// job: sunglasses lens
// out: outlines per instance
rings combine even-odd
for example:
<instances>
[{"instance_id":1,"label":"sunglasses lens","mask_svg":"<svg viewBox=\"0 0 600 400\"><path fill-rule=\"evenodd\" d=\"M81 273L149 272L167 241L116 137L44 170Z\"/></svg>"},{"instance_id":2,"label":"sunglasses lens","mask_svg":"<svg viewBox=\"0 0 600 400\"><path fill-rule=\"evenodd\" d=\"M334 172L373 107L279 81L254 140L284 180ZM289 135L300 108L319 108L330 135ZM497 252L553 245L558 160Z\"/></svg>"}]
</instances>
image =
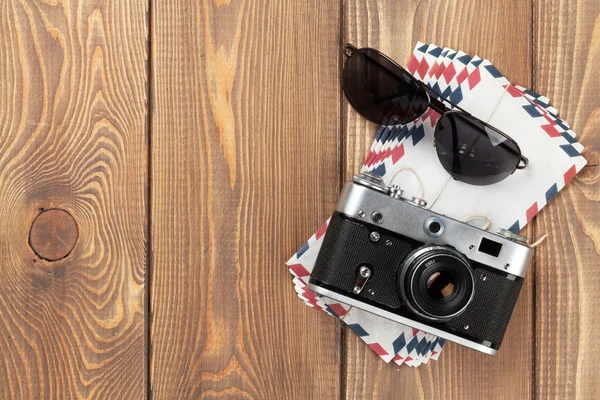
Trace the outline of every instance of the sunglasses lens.
<instances>
[{"instance_id":1,"label":"sunglasses lens","mask_svg":"<svg viewBox=\"0 0 600 400\"><path fill-rule=\"evenodd\" d=\"M364 117L373 122L381 124L398 124L412 121L422 114L428 107L428 97L425 91L410 74L400 68L376 50L368 49L358 49L350 56L344 65L343 76L344 91L351 105Z\"/></svg>"},{"instance_id":2,"label":"sunglasses lens","mask_svg":"<svg viewBox=\"0 0 600 400\"><path fill-rule=\"evenodd\" d=\"M476 118L457 112L451 112L440 118L436 126L434 137L437 154L443 168L451 174L456 180L475 185L490 185L501 181L513 173L519 163L521 155L519 147L513 140L502 135L484 124Z\"/></svg>"}]
</instances>

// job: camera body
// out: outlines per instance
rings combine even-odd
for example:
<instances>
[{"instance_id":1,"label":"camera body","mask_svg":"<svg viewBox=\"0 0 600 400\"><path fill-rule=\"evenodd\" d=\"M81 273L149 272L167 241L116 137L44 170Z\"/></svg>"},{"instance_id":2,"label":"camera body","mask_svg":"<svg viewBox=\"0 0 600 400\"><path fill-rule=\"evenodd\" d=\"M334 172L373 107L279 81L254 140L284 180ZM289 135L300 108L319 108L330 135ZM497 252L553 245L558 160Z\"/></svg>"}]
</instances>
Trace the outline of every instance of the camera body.
<instances>
[{"instance_id":1,"label":"camera body","mask_svg":"<svg viewBox=\"0 0 600 400\"><path fill-rule=\"evenodd\" d=\"M418 198L406 199L398 186L388 187L378 175L366 173L357 176L343 187L309 282L309 288L316 293L495 356L499 348L522 286L523 280L533 255L533 249L524 243L525 238L505 232L495 234L426 209L424 201Z\"/></svg>"}]
</instances>

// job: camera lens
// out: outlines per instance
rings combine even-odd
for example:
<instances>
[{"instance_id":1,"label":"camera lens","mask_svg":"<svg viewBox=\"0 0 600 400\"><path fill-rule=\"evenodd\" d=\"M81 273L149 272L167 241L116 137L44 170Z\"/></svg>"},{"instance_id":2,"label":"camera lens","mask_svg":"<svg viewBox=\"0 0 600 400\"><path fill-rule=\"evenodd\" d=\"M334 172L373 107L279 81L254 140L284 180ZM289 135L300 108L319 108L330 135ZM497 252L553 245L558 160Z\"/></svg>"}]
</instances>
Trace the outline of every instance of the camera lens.
<instances>
[{"instance_id":1,"label":"camera lens","mask_svg":"<svg viewBox=\"0 0 600 400\"><path fill-rule=\"evenodd\" d=\"M456 281L453 275L446 272L448 271L437 271L431 274L427 277L426 286L428 295L432 298L438 299L447 298L452 295L456 286Z\"/></svg>"},{"instance_id":2,"label":"camera lens","mask_svg":"<svg viewBox=\"0 0 600 400\"><path fill-rule=\"evenodd\" d=\"M427 245L412 251L401 266L398 276L398 288L404 301L410 310L422 318L440 321L449 320L464 311L472 299L474 292L474 280L469 261L461 254L449 246Z\"/></svg>"}]
</instances>

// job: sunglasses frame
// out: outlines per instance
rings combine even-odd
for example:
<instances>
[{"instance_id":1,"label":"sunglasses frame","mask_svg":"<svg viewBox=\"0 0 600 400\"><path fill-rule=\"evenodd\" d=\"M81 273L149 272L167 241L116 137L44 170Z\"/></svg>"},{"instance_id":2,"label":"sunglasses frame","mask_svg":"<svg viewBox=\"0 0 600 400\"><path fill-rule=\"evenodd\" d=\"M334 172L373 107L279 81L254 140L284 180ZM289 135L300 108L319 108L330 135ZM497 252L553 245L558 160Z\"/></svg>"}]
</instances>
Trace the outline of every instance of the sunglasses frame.
<instances>
[{"instance_id":1,"label":"sunglasses frame","mask_svg":"<svg viewBox=\"0 0 600 400\"><path fill-rule=\"evenodd\" d=\"M416 120L420 117L430 108L440 114L440 118L450 113L461 113L476 120L486 127L492 130L514 144L519 152L519 162L514 170L526 168L529 162L528 158L522 155L521 149L516 141L508 135L491 125L478 118L447 99L439 93L428 86L421 81L417 79L404 68L388 56L378 50L371 48L358 48L348 42L344 48L344 53L347 58L345 62L356 52L364 49L376 52L387 60L393 65L403 72L407 74L423 89L428 99L428 107L420 114L415 117ZM454 109L449 109L443 102L453 105ZM436 96L443 100L443 101L431 97L430 91Z\"/></svg>"}]
</instances>

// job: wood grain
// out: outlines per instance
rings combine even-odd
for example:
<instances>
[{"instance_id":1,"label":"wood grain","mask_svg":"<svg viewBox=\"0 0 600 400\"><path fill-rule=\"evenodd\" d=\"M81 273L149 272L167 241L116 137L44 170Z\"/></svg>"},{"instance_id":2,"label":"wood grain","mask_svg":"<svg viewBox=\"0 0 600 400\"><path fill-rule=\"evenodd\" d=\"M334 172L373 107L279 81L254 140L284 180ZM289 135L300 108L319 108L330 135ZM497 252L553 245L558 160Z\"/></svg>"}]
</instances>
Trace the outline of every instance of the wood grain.
<instances>
[{"instance_id":1,"label":"wood grain","mask_svg":"<svg viewBox=\"0 0 600 400\"><path fill-rule=\"evenodd\" d=\"M121 0L101 1L7 0L0 3L0 398L216 398L296 399L328 398L479 399L485 398L594 399L600 394L600 346L597 342L600 277L600 81L594 67L600 63L600 4L594 0L453 0L197 1ZM499 355L492 358L449 342L439 360L414 369L384 363L352 332L333 319L303 305L295 295L285 261L330 215L341 183L358 171L378 127L365 121L345 102L340 91L341 49L344 42L377 48L404 64L417 40L458 48L491 60L509 79L549 96L583 143L589 164L527 227L527 236L551 235L538 250Z\"/></svg>"},{"instance_id":2,"label":"wood grain","mask_svg":"<svg viewBox=\"0 0 600 400\"><path fill-rule=\"evenodd\" d=\"M531 2L508 0L498 2L458 1L391 1L352 0L345 3L345 26L344 39L360 47L367 46L379 49L400 63L406 63L416 42L420 41L454 48L489 59L511 80L525 86L531 85L531 55L530 41ZM498 356L491 357L452 343L447 344L439 360L417 368L399 367L392 363L386 365L351 331L347 332L347 351L346 398L351 399L369 398L440 399L529 398L533 396L533 281L534 273L530 273L516 307ZM363 120L344 100L346 141L345 177L349 178L358 171L378 127ZM530 226L525 232L530 236L534 235Z\"/></svg>"},{"instance_id":3,"label":"wood grain","mask_svg":"<svg viewBox=\"0 0 600 400\"><path fill-rule=\"evenodd\" d=\"M146 214L145 189L147 175L146 110L146 4L141 1L46 2L22 0L0 2L0 398L144 398L146 385L144 317ZM63 210L61 215L48 216L43 210ZM66 214L70 214L77 227L76 232ZM38 225L31 226L39 214Z\"/></svg>"},{"instance_id":4,"label":"wood grain","mask_svg":"<svg viewBox=\"0 0 600 400\"><path fill-rule=\"evenodd\" d=\"M574 1L564 2L538 1L535 13L535 54L534 89L550 97L564 119L570 123L578 138L585 147L584 154L589 164L537 217L536 230L550 234L546 244L537 251L536 286L536 399L575 398L587 399L598 398L600 391L600 345L597 340L600 311L599 289L600 244L600 102L598 95L600 84L596 66L600 61L600 4L596 1Z\"/></svg>"},{"instance_id":5,"label":"wood grain","mask_svg":"<svg viewBox=\"0 0 600 400\"><path fill-rule=\"evenodd\" d=\"M259 399L334 398L339 395L339 359L336 350L336 320L303 305L296 296L285 262L330 215L339 187L340 139L339 37L340 13L338 0L291 2L205 0L196 2L153 2L152 56L153 60L152 188L152 338L151 381L154 398L255 398Z\"/></svg>"}]
</instances>

